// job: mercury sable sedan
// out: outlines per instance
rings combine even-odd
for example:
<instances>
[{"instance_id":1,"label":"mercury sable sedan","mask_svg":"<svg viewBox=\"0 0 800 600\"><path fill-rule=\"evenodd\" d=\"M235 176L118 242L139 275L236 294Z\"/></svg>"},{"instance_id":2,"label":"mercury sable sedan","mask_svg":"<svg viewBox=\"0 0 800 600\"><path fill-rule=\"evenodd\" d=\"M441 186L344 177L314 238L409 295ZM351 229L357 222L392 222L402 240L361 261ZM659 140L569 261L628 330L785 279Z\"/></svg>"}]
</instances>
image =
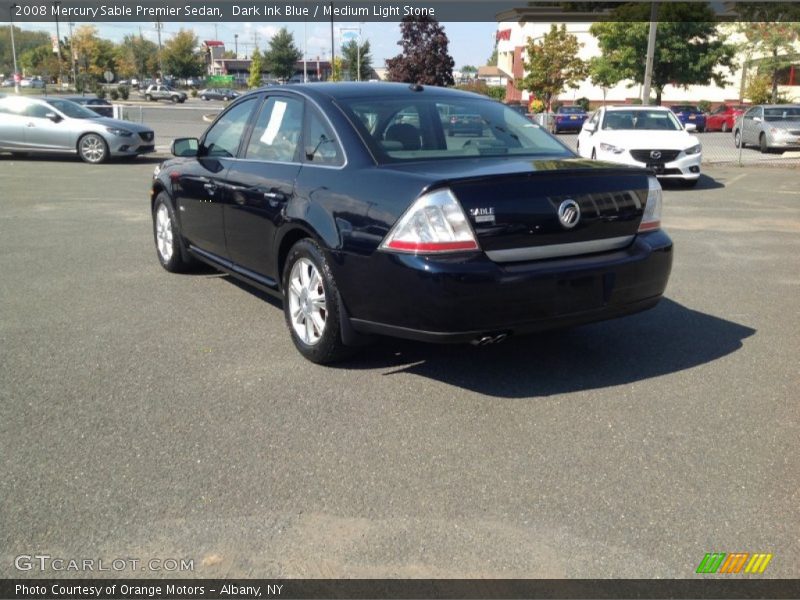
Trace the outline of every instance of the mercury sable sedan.
<instances>
[{"instance_id":1,"label":"mercury sable sedan","mask_svg":"<svg viewBox=\"0 0 800 600\"><path fill-rule=\"evenodd\" d=\"M167 271L184 271L198 259L283 299L287 327L298 350L313 362L328 363L349 356L351 349L378 334L434 342L494 343L517 334L599 321L655 307L664 292L672 264L672 241L660 228L662 193L657 179L645 169L582 160L543 129L498 102L462 91L401 84L320 83L258 90L241 97L223 111L200 139L182 138L173 142L174 157L156 168L150 193L157 258ZM442 114L478 114L485 125L479 137L449 137Z\"/></svg>"},{"instance_id":2,"label":"mercury sable sedan","mask_svg":"<svg viewBox=\"0 0 800 600\"><path fill-rule=\"evenodd\" d=\"M132 157L154 151L154 131L137 123L101 117L96 113L73 102L59 98L38 99L12 95L0 98L0 150L15 153L77 154L87 163L102 163L110 157Z\"/></svg>"},{"instance_id":3,"label":"mercury sable sedan","mask_svg":"<svg viewBox=\"0 0 800 600\"><path fill-rule=\"evenodd\" d=\"M583 157L649 168L660 178L678 180L689 186L695 185L699 179L702 154L702 148L697 137L687 132L696 128L693 124L683 125L672 111L666 108L650 106L601 107L584 125L578 137L578 153Z\"/></svg>"}]
</instances>

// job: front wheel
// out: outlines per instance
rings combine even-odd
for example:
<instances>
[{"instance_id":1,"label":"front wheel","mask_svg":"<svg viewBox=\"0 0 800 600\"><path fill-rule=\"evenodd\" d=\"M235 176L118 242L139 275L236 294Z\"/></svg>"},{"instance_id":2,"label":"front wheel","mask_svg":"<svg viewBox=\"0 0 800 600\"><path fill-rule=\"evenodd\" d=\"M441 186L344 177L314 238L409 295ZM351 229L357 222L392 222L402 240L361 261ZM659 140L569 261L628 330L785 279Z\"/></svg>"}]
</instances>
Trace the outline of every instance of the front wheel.
<instances>
[{"instance_id":1,"label":"front wheel","mask_svg":"<svg viewBox=\"0 0 800 600\"><path fill-rule=\"evenodd\" d=\"M208 101L208 97L204 95L202 97L201 95L201 100L206 101Z\"/></svg>"},{"instance_id":2,"label":"front wheel","mask_svg":"<svg viewBox=\"0 0 800 600\"><path fill-rule=\"evenodd\" d=\"M175 218L175 214L165 192L161 192L156 198L153 209L153 230L158 259L164 269L172 273L185 272L193 264L191 260L184 259L184 254L181 245L181 238L178 224Z\"/></svg>"},{"instance_id":3,"label":"front wheel","mask_svg":"<svg viewBox=\"0 0 800 600\"><path fill-rule=\"evenodd\" d=\"M591 154L591 158L592 160L596 160L596 149L593 148Z\"/></svg>"},{"instance_id":4,"label":"front wheel","mask_svg":"<svg viewBox=\"0 0 800 600\"><path fill-rule=\"evenodd\" d=\"M320 246L313 240L307 238L299 241L289 250L283 275L284 307L285 319L294 344L300 353L307 359L318 364L328 364L345 358L351 354L351 350L344 345L341 337L339 295L333 276Z\"/></svg>"},{"instance_id":5,"label":"front wheel","mask_svg":"<svg viewBox=\"0 0 800 600\"><path fill-rule=\"evenodd\" d=\"M176 96L172 96L171 99L172 103L175 104L179 102L180 102L180 98Z\"/></svg>"},{"instance_id":6,"label":"front wheel","mask_svg":"<svg viewBox=\"0 0 800 600\"><path fill-rule=\"evenodd\" d=\"M761 133L759 137L759 148L761 153L768 153L769 149L767 143L766 138L764 133Z\"/></svg>"},{"instance_id":7,"label":"front wheel","mask_svg":"<svg viewBox=\"0 0 800 600\"><path fill-rule=\"evenodd\" d=\"M148 101L152 101L153 99L151 95L146 93L145 98Z\"/></svg>"},{"instance_id":8,"label":"front wheel","mask_svg":"<svg viewBox=\"0 0 800 600\"><path fill-rule=\"evenodd\" d=\"M727 133L729 131L729 127L727 123L724 120L721 126L721 130L723 133Z\"/></svg>"},{"instance_id":9,"label":"front wheel","mask_svg":"<svg viewBox=\"0 0 800 600\"><path fill-rule=\"evenodd\" d=\"M225 102L226 102L230 99L226 96L223 96L222 100Z\"/></svg>"},{"instance_id":10,"label":"front wheel","mask_svg":"<svg viewBox=\"0 0 800 600\"><path fill-rule=\"evenodd\" d=\"M85 162L92 164L98 164L104 162L108 157L109 152L108 147L104 139L99 134L90 133L83 136L78 143L78 152L81 159Z\"/></svg>"},{"instance_id":11,"label":"front wheel","mask_svg":"<svg viewBox=\"0 0 800 600\"><path fill-rule=\"evenodd\" d=\"M744 147L740 130L736 130L734 133L734 139L735 147L737 148Z\"/></svg>"}]
</instances>

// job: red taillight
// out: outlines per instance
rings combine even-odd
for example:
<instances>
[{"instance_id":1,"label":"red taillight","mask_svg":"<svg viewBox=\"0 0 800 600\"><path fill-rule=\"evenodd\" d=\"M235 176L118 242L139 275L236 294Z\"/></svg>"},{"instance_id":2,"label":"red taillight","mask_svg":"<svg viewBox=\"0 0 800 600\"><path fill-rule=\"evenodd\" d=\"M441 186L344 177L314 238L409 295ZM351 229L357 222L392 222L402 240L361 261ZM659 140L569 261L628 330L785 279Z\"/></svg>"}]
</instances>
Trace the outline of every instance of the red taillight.
<instances>
[{"instance_id":1,"label":"red taillight","mask_svg":"<svg viewBox=\"0 0 800 600\"><path fill-rule=\"evenodd\" d=\"M397 240L390 241L385 247L399 251L410 252L442 252L453 251L476 250L478 249L477 243L473 241L457 242L439 242L435 243L429 242L408 242Z\"/></svg>"}]
</instances>

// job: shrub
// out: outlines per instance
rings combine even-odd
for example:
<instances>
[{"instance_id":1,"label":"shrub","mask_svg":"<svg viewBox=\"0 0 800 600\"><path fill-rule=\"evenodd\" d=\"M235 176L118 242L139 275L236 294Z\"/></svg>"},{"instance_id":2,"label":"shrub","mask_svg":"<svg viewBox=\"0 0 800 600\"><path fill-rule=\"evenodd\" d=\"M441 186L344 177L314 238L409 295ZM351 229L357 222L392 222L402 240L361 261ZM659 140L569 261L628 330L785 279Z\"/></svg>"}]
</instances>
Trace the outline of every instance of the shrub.
<instances>
[{"instance_id":1,"label":"shrub","mask_svg":"<svg viewBox=\"0 0 800 600\"><path fill-rule=\"evenodd\" d=\"M530 113L537 114L544 111L545 106L543 101L535 98L534 98L529 101L528 110Z\"/></svg>"},{"instance_id":2,"label":"shrub","mask_svg":"<svg viewBox=\"0 0 800 600\"><path fill-rule=\"evenodd\" d=\"M94 92L98 98L103 99L107 98L106 97L106 92L104 88L98 85L94 88Z\"/></svg>"},{"instance_id":3,"label":"shrub","mask_svg":"<svg viewBox=\"0 0 800 600\"><path fill-rule=\"evenodd\" d=\"M118 88L118 92L119 96L122 100L128 100L130 92L130 88L129 87L124 85L120 85Z\"/></svg>"},{"instance_id":4,"label":"shrub","mask_svg":"<svg viewBox=\"0 0 800 600\"><path fill-rule=\"evenodd\" d=\"M192 98L196 98L198 94L198 90L196 88L192 88L190 92L190 94Z\"/></svg>"},{"instance_id":5,"label":"shrub","mask_svg":"<svg viewBox=\"0 0 800 600\"><path fill-rule=\"evenodd\" d=\"M112 101L115 101L119 99L119 93L117 89L112 89L109 94Z\"/></svg>"},{"instance_id":6,"label":"shrub","mask_svg":"<svg viewBox=\"0 0 800 600\"><path fill-rule=\"evenodd\" d=\"M711 102L710 102L706 100L701 100L698 104L698 108L701 112L706 113L710 112L712 106Z\"/></svg>"},{"instance_id":7,"label":"shrub","mask_svg":"<svg viewBox=\"0 0 800 600\"><path fill-rule=\"evenodd\" d=\"M580 97L582 98L578 98L575 102L575 105L579 106L584 109L583 110L588 112L590 109L590 104L591 104L589 99L585 97Z\"/></svg>"}]
</instances>

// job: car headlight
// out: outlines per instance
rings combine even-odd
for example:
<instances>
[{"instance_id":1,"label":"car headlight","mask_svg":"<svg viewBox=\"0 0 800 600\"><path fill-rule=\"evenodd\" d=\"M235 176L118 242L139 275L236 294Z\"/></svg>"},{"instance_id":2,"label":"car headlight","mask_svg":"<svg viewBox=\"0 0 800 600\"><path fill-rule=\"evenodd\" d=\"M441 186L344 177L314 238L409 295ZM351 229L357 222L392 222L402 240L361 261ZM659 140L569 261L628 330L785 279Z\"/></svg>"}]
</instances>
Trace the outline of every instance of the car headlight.
<instances>
[{"instance_id":1,"label":"car headlight","mask_svg":"<svg viewBox=\"0 0 800 600\"><path fill-rule=\"evenodd\" d=\"M122 137L131 137L133 132L119 128L107 127L106 131L114 135Z\"/></svg>"},{"instance_id":2,"label":"car headlight","mask_svg":"<svg viewBox=\"0 0 800 600\"><path fill-rule=\"evenodd\" d=\"M611 144L604 143L600 143L600 150L607 152L611 152L615 154L620 154L626 151L624 148L618 147Z\"/></svg>"},{"instance_id":3,"label":"car headlight","mask_svg":"<svg viewBox=\"0 0 800 600\"><path fill-rule=\"evenodd\" d=\"M691 147L684 150L684 151L686 155L690 155L697 154L701 152L702 148L701 144L698 144Z\"/></svg>"}]
</instances>

